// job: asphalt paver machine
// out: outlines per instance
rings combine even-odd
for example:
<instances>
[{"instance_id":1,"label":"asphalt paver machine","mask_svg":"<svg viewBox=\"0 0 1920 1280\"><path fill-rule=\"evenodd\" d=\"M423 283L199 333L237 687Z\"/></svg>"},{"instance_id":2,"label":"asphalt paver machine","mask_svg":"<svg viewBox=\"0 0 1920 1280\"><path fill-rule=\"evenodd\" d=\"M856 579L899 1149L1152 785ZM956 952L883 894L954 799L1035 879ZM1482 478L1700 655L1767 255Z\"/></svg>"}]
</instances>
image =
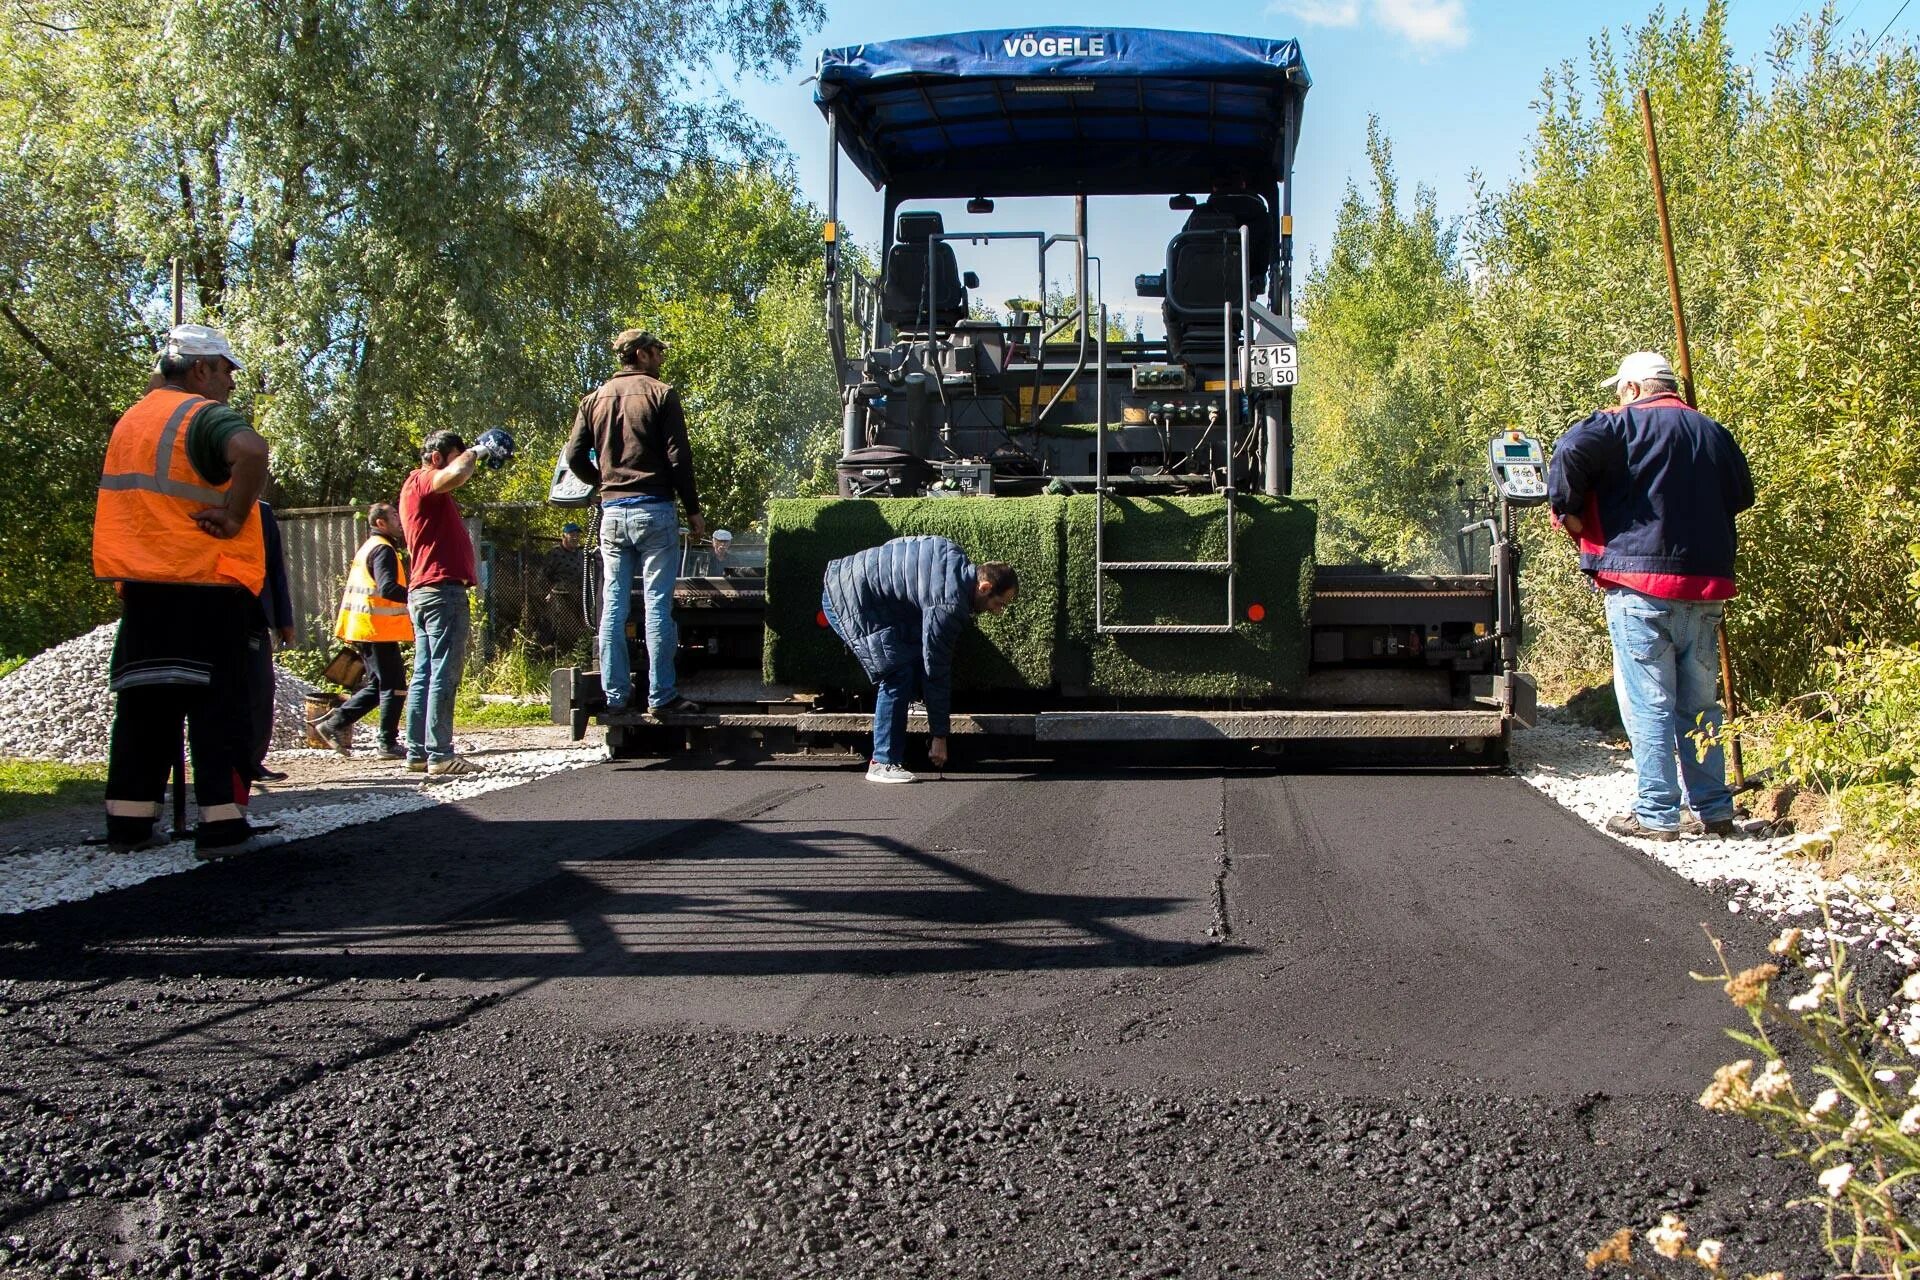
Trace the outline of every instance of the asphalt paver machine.
<instances>
[{"instance_id":1,"label":"asphalt paver machine","mask_svg":"<svg viewBox=\"0 0 1920 1280\"><path fill-rule=\"evenodd\" d=\"M978 559L1014 559L1025 584L1018 619L960 656L954 735L984 743L1223 741L1314 750L1334 742L1480 761L1500 759L1512 724L1532 722L1534 683L1518 669L1518 573L1512 511L1532 500L1544 460L1505 453L1520 437L1493 442L1497 512L1485 571L1419 575L1313 561L1314 505L1292 495L1293 397L1302 369L1293 314L1293 165L1310 78L1296 41L1183 32L1079 27L961 33L824 51L813 90L830 142L825 235L827 336L842 395L836 498L775 504L764 545L737 541L733 564L684 574L675 597L688 691L708 704L703 715L662 722L634 714L604 717L615 753L644 754L746 735L776 750L858 737L872 693L816 615L824 561L899 533L946 532ZM1088 228L1112 197L1159 198L1182 217L1158 269L1132 279L1130 309L1158 308L1165 337L1124 336ZM884 220L877 264L845 250L838 197L846 163L883 195ZM1031 262L1031 296L1000 309L982 305L968 250ZM584 731L597 689L594 673L560 669L553 680L554 717ZM1065 198L1073 225L1013 230L988 215L1025 197Z\"/></svg>"}]
</instances>

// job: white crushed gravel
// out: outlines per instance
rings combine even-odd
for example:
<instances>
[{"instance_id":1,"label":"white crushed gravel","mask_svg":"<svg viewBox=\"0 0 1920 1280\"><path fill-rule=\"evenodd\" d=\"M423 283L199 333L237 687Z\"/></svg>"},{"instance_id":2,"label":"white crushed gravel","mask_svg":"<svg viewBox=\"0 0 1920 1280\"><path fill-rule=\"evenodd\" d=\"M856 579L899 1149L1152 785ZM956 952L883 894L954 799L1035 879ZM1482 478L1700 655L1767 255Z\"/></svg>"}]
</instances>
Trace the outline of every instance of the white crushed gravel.
<instances>
[{"instance_id":1,"label":"white crushed gravel","mask_svg":"<svg viewBox=\"0 0 1920 1280\"><path fill-rule=\"evenodd\" d=\"M606 758L600 746L590 743L563 750L530 750L487 755L483 774L396 791L382 791L357 798L277 810L266 819L280 828L268 838L277 844L309 837L515 786L558 772L593 764ZM98 846L66 846L15 855L0 861L0 915L31 911L205 866L194 858L192 840L183 840L143 853L117 856ZM247 857L273 857L270 846Z\"/></svg>"},{"instance_id":2,"label":"white crushed gravel","mask_svg":"<svg viewBox=\"0 0 1920 1280\"><path fill-rule=\"evenodd\" d=\"M1850 948L1879 952L1904 969L1913 969L1920 958L1907 940L1920 935L1920 917L1896 914L1894 897L1850 874L1830 880L1806 852L1832 840L1832 830L1768 838L1688 839L1666 842L1613 838L1652 857L1690 881L1718 890L1732 913L1750 912L1804 928L1808 960L1823 959L1828 936L1821 920L1822 905L1832 918L1834 936ZM1608 817L1630 812L1636 787L1630 755L1624 743L1611 741L1593 728L1548 720L1535 728L1515 732L1511 756L1515 774L1600 830Z\"/></svg>"},{"instance_id":3,"label":"white crushed gravel","mask_svg":"<svg viewBox=\"0 0 1920 1280\"><path fill-rule=\"evenodd\" d=\"M108 623L33 657L0 680L0 757L55 761L72 764L104 763L115 698L108 688L108 669L118 623ZM298 676L277 666L273 749L293 748L303 744L305 699L314 689Z\"/></svg>"}]
</instances>

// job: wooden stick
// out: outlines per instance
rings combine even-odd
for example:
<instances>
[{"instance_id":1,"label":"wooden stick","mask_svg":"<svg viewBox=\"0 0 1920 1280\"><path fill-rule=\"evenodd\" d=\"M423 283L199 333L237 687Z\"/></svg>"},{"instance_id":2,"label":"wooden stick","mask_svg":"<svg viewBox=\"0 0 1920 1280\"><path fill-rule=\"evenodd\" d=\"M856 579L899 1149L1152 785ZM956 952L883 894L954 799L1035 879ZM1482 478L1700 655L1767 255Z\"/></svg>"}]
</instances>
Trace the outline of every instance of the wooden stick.
<instances>
[{"instance_id":1,"label":"wooden stick","mask_svg":"<svg viewBox=\"0 0 1920 1280\"><path fill-rule=\"evenodd\" d=\"M1643 88L1638 94L1645 144L1659 224L1676 339L1676 352L1683 397L1688 406L1697 407L1696 391L1691 369L1689 344L1670 218L1661 168L1649 91ZM1738 705L1733 683L1731 651L1723 617L1717 632L1721 681L1727 717L1738 717ZM1736 736L1728 742L1728 760L1734 786L1742 786L1745 780L1740 742Z\"/></svg>"}]
</instances>

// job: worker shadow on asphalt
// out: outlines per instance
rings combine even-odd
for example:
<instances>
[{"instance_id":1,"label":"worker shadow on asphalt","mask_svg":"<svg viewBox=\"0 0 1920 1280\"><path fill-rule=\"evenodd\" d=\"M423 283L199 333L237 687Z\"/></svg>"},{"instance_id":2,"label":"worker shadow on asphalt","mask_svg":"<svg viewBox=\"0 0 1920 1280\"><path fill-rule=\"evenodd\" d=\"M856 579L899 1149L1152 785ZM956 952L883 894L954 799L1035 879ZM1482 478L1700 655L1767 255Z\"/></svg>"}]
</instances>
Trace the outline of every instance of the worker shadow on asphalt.
<instances>
[{"instance_id":1,"label":"worker shadow on asphalt","mask_svg":"<svg viewBox=\"0 0 1920 1280\"><path fill-rule=\"evenodd\" d=\"M1209 904L1178 896L1029 888L968 863L969 850L924 848L811 820L781 826L762 820L490 821L447 809L396 819L0 922L0 972L11 1004L40 1003L0 1029L0 1047L37 1079L65 1079L118 1105L149 1095L183 1106L222 1096L221 1110L261 1107L332 1066L387 1056L477 1015L495 1002L561 979L706 978L721 980L712 998L728 1001L726 980L934 974L1099 972L1218 962L1238 949L1208 940Z\"/></svg>"},{"instance_id":2,"label":"worker shadow on asphalt","mask_svg":"<svg viewBox=\"0 0 1920 1280\"><path fill-rule=\"evenodd\" d=\"M250 977L502 980L607 977L953 973L971 971L1090 970L1208 962L1231 951L1207 937L1210 910L1196 882L1193 897L1030 888L969 863L963 851L924 849L869 831L774 819L498 821L445 809L345 831L0 923L0 977L25 981L190 974Z\"/></svg>"}]
</instances>

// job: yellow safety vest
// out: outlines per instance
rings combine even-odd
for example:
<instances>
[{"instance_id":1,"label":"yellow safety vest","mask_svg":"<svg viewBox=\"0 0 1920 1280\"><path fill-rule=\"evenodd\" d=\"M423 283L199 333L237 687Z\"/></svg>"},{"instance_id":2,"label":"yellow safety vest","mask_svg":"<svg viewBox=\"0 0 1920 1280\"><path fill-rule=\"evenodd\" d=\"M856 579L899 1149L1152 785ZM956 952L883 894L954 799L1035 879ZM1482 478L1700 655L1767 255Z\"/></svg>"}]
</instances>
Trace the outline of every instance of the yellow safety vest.
<instances>
[{"instance_id":1,"label":"yellow safety vest","mask_svg":"<svg viewBox=\"0 0 1920 1280\"><path fill-rule=\"evenodd\" d=\"M267 576L264 537L257 505L248 512L240 532L231 539L216 538L202 530L192 517L202 509L224 506L231 483L209 486L192 465L186 444L193 419L215 402L173 389L151 390L119 419L111 434L97 496L93 543L94 575L101 580L241 586L258 595Z\"/></svg>"},{"instance_id":2,"label":"yellow safety vest","mask_svg":"<svg viewBox=\"0 0 1920 1280\"><path fill-rule=\"evenodd\" d=\"M336 621L336 636L345 642L410 642L414 636L406 602L377 597L373 577L368 566L369 555L376 545L394 546L390 538L375 533L361 545L351 566ZM399 586L407 585L406 566L396 552L396 569Z\"/></svg>"}]
</instances>

